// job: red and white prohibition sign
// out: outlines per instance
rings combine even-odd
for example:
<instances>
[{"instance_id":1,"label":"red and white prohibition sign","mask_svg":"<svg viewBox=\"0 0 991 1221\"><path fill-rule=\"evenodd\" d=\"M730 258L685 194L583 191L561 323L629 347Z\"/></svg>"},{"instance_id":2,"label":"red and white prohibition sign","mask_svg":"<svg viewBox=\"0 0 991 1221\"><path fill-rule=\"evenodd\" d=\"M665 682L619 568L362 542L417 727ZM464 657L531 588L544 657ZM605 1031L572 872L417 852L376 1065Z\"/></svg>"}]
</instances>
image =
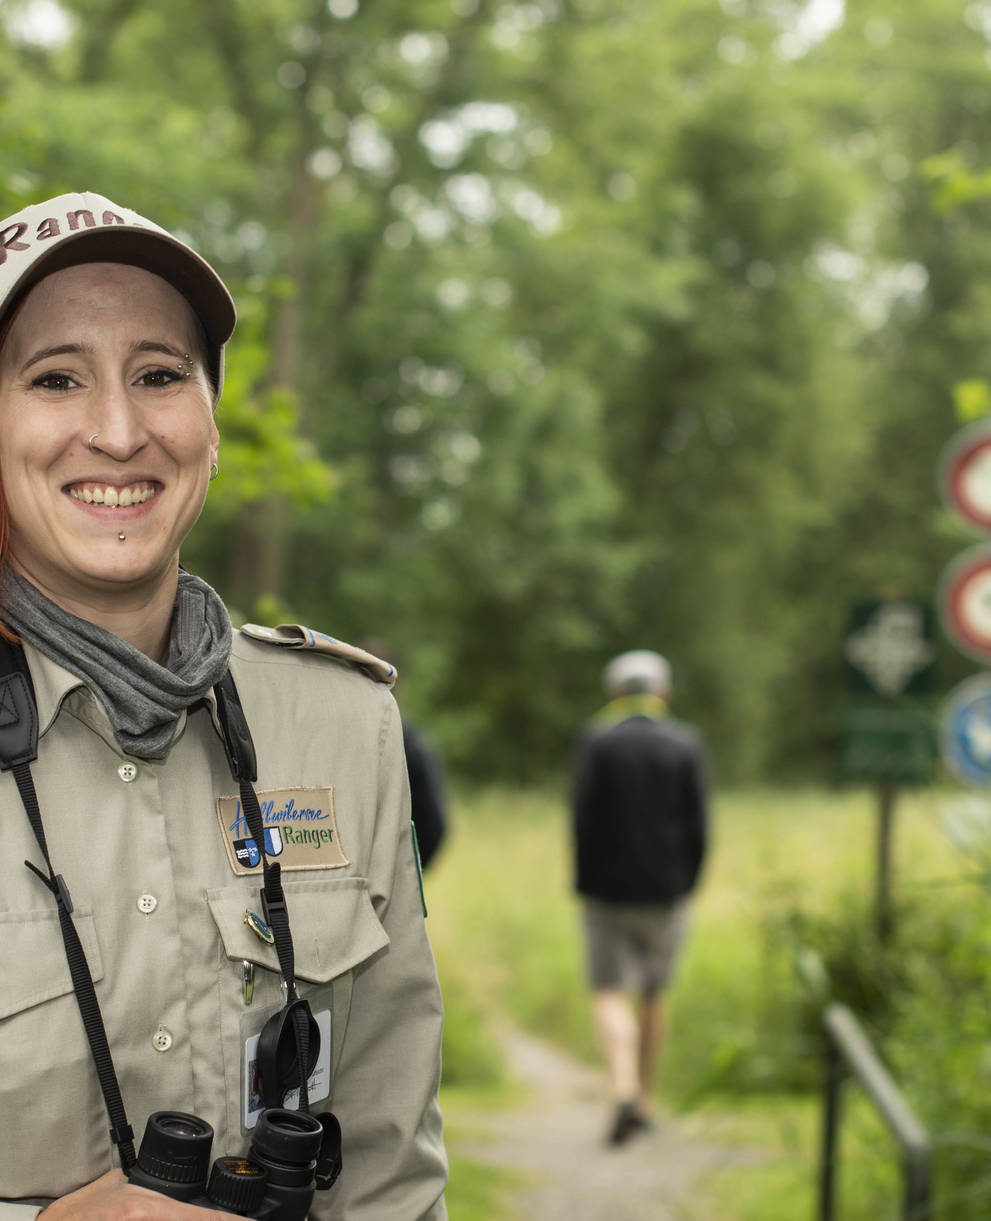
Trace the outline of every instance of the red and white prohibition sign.
<instances>
[{"instance_id":1,"label":"red and white prohibition sign","mask_svg":"<svg viewBox=\"0 0 991 1221\"><path fill-rule=\"evenodd\" d=\"M943 629L960 651L981 663L991 663L991 546L983 544L968 549L947 567L941 586L939 604Z\"/></svg>"},{"instance_id":2,"label":"red and white prohibition sign","mask_svg":"<svg viewBox=\"0 0 991 1221\"><path fill-rule=\"evenodd\" d=\"M982 531L991 530L991 422L981 421L958 433L944 450L941 462L941 486L944 502L958 513L967 524Z\"/></svg>"}]
</instances>

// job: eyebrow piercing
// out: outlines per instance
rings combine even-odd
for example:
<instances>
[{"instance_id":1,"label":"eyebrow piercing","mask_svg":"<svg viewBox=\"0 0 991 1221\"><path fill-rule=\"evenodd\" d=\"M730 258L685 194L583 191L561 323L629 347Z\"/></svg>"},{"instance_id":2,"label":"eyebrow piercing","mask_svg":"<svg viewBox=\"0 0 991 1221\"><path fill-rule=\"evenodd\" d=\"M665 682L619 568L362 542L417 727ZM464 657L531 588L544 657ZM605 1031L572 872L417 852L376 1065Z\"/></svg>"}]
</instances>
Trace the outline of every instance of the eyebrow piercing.
<instances>
[{"instance_id":1,"label":"eyebrow piercing","mask_svg":"<svg viewBox=\"0 0 991 1221\"><path fill-rule=\"evenodd\" d=\"M187 378L191 376L192 370L195 363L189 353L184 353L182 361L178 362L176 367L179 373Z\"/></svg>"},{"instance_id":2,"label":"eyebrow piercing","mask_svg":"<svg viewBox=\"0 0 991 1221\"><path fill-rule=\"evenodd\" d=\"M90 437L87 443L90 451L95 453L93 442L99 434L98 430Z\"/></svg>"}]
</instances>

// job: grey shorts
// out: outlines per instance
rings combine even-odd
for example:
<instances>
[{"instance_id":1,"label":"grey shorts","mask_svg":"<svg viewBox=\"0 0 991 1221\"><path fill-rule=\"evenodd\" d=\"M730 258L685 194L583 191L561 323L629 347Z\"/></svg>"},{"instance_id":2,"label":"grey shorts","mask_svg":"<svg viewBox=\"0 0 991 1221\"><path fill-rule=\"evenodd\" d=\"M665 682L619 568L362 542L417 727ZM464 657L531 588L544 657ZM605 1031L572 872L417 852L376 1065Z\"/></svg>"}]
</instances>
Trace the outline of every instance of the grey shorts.
<instances>
[{"instance_id":1,"label":"grey shorts","mask_svg":"<svg viewBox=\"0 0 991 1221\"><path fill-rule=\"evenodd\" d=\"M664 989L670 981L679 949L688 925L688 900L681 898L669 906L639 904L635 905L612 904L586 898L583 904L587 976L592 990L618 989L651 995Z\"/></svg>"}]
</instances>

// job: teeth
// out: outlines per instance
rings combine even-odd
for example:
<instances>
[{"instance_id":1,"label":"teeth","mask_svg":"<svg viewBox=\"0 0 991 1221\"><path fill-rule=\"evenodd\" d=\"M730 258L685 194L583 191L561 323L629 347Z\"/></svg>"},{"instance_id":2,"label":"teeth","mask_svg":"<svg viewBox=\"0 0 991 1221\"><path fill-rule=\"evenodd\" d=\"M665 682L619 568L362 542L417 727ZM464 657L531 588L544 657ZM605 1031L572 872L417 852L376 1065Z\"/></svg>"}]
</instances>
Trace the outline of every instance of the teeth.
<instances>
[{"instance_id":1,"label":"teeth","mask_svg":"<svg viewBox=\"0 0 991 1221\"><path fill-rule=\"evenodd\" d=\"M139 485L118 489L112 486L94 487L88 486L70 488L70 494L73 498L89 504L98 504L110 507L124 507L140 505L151 499L155 494L155 488Z\"/></svg>"}]
</instances>

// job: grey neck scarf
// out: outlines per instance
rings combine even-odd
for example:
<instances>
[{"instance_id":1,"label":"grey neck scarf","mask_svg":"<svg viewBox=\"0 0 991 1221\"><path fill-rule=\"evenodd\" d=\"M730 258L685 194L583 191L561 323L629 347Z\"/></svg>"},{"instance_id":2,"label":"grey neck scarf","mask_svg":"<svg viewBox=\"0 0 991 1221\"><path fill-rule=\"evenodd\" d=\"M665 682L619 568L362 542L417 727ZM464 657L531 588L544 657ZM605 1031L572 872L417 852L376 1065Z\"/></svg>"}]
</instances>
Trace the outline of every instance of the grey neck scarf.
<instances>
[{"instance_id":1,"label":"grey neck scarf","mask_svg":"<svg viewBox=\"0 0 991 1221\"><path fill-rule=\"evenodd\" d=\"M227 671L232 644L232 630L228 612L218 594L200 579L180 569L167 664L163 667L113 634L60 608L8 566L0 572L0 615L9 626L56 663L83 680L98 697L109 716L117 742L125 753L148 760L165 757L182 711L204 696Z\"/></svg>"}]
</instances>

